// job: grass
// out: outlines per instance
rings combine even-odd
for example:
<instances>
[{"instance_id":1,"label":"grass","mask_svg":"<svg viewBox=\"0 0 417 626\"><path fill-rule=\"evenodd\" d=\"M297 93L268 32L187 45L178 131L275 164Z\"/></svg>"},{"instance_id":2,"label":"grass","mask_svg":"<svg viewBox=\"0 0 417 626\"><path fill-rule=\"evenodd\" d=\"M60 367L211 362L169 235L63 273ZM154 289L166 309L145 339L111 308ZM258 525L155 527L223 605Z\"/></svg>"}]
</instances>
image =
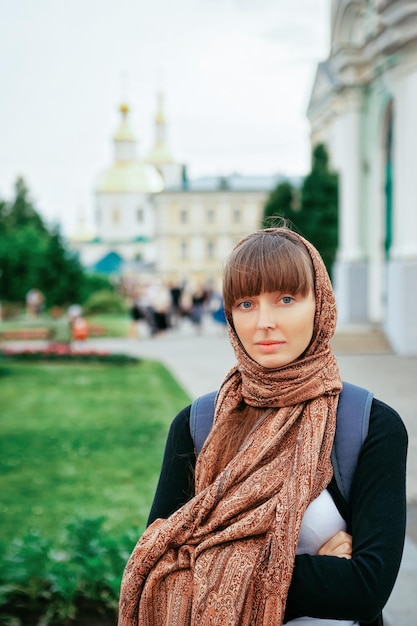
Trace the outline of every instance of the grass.
<instances>
[{"instance_id":1,"label":"grass","mask_svg":"<svg viewBox=\"0 0 417 626\"><path fill-rule=\"evenodd\" d=\"M88 318L89 323L105 328L106 336L111 337L126 337L128 334L131 321L129 315L129 314L98 314L94 315L89 315Z\"/></svg>"},{"instance_id":2,"label":"grass","mask_svg":"<svg viewBox=\"0 0 417 626\"><path fill-rule=\"evenodd\" d=\"M143 361L136 365L119 366L104 364L37 364L0 363L0 391L2 399L2 410L0 414L0 515L1 519L0 546L35 529L48 538L59 535L67 524L76 517L87 518L106 516L105 530L116 536L132 526L141 534L144 528L158 477L168 426L177 411L189 401L186 394L163 366L153 361Z\"/></svg>"}]
</instances>

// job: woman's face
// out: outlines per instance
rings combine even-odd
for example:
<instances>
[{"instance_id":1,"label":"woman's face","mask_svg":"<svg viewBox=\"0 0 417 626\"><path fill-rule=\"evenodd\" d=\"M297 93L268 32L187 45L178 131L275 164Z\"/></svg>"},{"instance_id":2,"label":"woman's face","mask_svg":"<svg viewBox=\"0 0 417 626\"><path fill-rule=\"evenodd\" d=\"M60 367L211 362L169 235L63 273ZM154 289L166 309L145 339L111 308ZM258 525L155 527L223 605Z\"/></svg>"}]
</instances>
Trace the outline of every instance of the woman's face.
<instances>
[{"instance_id":1,"label":"woman's face","mask_svg":"<svg viewBox=\"0 0 417 626\"><path fill-rule=\"evenodd\" d=\"M312 339L315 311L315 300L312 290L305 296L300 294L296 295L278 292L265 292L255 296L244 297L235 302L232 308L232 317L236 332L247 354L255 361L266 368L275 369L285 366L294 361L304 353Z\"/></svg>"}]
</instances>

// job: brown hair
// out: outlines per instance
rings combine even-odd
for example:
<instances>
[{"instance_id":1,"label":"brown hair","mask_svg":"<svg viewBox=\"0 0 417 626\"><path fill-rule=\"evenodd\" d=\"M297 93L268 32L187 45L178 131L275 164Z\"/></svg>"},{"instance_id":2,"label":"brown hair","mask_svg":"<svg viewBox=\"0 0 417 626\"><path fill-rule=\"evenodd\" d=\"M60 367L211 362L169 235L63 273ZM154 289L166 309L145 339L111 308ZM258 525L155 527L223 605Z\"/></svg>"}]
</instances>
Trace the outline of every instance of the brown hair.
<instances>
[{"instance_id":1,"label":"brown hair","mask_svg":"<svg viewBox=\"0 0 417 626\"><path fill-rule=\"evenodd\" d=\"M299 238L286 228L274 228L255 232L239 242L230 255L225 266L223 280L223 292L224 304L226 312L230 312L236 300L245 296L257 295L264 292L273 292L277 291L307 295L311 288L314 292L314 273L311 258L305 246Z\"/></svg>"}]
</instances>

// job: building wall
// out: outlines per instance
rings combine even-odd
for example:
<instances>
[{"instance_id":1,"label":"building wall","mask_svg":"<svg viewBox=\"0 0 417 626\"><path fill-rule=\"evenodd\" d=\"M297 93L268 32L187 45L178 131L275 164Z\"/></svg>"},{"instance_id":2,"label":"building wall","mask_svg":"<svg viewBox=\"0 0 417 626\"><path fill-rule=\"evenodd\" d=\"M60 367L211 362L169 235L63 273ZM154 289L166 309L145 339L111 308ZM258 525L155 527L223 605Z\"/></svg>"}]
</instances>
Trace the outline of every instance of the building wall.
<instances>
[{"instance_id":1,"label":"building wall","mask_svg":"<svg viewBox=\"0 0 417 626\"><path fill-rule=\"evenodd\" d=\"M243 236L259 228L262 220L263 208L268 192L250 192L218 191L196 192L190 191L172 192L166 191L154 197L156 262L157 272L167 279L174 277L194 284L202 281L217 284L220 280L223 262L237 241Z\"/></svg>"},{"instance_id":2,"label":"building wall","mask_svg":"<svg viewBox=\"0 0 417 626\"><path fill-rule=\"evenodd\" d=\"M135 192L125 193L107 193L96 193L96 216L97 236L101 239L107 241L129 241L139 237L152 238L154 230L154 219L149 200L148 194Z\"/></svg>"}]
</instances>

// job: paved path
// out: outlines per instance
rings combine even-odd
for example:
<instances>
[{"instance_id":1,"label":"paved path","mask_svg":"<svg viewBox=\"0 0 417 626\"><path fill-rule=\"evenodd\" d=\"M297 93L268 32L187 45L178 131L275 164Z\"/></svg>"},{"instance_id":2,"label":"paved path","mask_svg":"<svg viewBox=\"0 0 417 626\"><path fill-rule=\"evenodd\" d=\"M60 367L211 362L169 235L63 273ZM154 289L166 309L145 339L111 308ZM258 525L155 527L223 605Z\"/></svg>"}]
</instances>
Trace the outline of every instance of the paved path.
<instances>
[{"instance_id":1,"label":"paved path","mask_svg":"<svg viewBox=\"0 0 417 626\"><path fill-rule=\"evenodd\" d=\"M342 378L371 389L376 397L393 406L402 416L409 434L409 450L407 496L409 507L409 518L404 556L398 580L384 613L386 626L417 626L417 418L416 414L417 394L417 358L404 358L393 355L383 337L374 332L337 334L333 342L334 350L338 358ZM140 339L92 339L87 342L90 347L95 346L163 362L192 398L201 394L218 388L226 372L234 364L234 356L223 328L207 321L201 334L197 335L193 327L185 323L180 330L172 331L161 337Z\"/></svg>"}]
</instances>

